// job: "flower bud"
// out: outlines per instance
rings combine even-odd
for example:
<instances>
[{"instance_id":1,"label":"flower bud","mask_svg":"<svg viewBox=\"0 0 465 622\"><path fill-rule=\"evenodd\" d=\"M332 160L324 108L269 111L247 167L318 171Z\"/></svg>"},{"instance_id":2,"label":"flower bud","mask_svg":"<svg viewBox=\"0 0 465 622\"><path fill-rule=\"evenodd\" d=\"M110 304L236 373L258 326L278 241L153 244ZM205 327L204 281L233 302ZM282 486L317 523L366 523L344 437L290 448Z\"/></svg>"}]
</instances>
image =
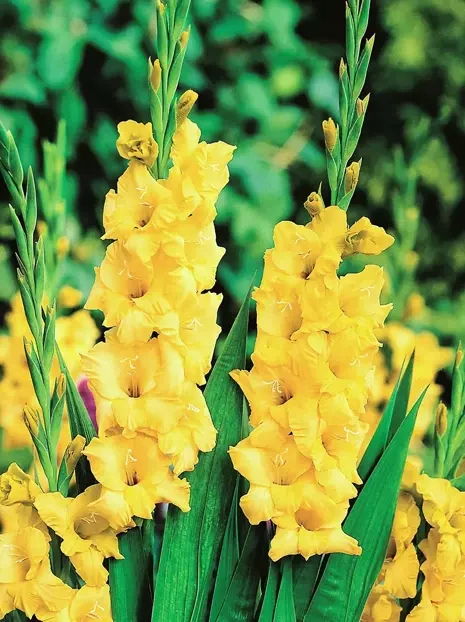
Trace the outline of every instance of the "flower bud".
<instances>
[{"instance_id":1,"label":"flower bud","mask_svg":"<svg viewBox=\"0 0 465 622\"><path fill-rule=\"evenodd\" d=\"M153 165L158 155L158 146L153 137L152 130L152 124L149 122L145 124L136 122L132 120L129 120L124 122L120 122L117 127L119 134L116 144L118 152L122 157L129 160L136 159L141 161L149 167Z\"/></svg>"},{"instance_id":2,"label":"flower bud","mask_svg":"<svg viewBox=\"0 0 465 622\"><path fill-rule=\"evenodd\" d=\"M404 314L404 318L406 319L418 317L425 309L425 303L424 299L421 295L417 293L412 293L409 297L406 303Z\"/></svg>"},{"instance_id":3,"label":"flower bud","mask_svg":"<svg viewBox=\"0 0 465 622\"><path fill-rule=\"evenodd\" d=\"M405 259L405 266L410 270L414 270L418 264L419 260L419 254L414 251L410 251L406 254Z\"/></svg>"},{"instance_id":4,"label":"flower bud","mask_svg":"<svg viewBox=\"0 0 465 622\"><path fill-rule=\"evenodd\" d=\"M366 112L368 105L370 97L369 93L364 99L360 99L358 98L356 102L356 109L357 117L359 117Z\"/></svg>"},{"instance_id":5,"label":"flower bud","mask_svg":"<svg viewBox=\"0 0 465 622\"><path fill-rule=\"evenodd\" d=\"M63 258L68 252L70 247L70 242L68 237L66 236L62 236L57 240L56 244L56 248L59 258Z\"/></svg>"},{"instance_id":6,"label":"flower bud","mask_svg":"<svg viewBox=\"0 0 465 622\"><path fill-rule=\"evenodd\" d=\"M312 192L308 197L304 204L305 209L307 210L311 217L317 216L324 208L322 197L316 192Z\"/></svg>"},{"instance_id":7,"label":"flower bud","mask_svg":"<svg viewBox=\"0 0 465 622\"><path fill-rule=\"evenodd\" d=\"M37 229L37 233L39 237L46 233L48 228L46 222L42 220L38 220L37 223L36 227Z\"/></svg>"},{"instance_id":8,"label":"flower bud","mask_svg":"<svg viewBox=\"0 0 465 622\"><path fill-rule=\"evenodd\" d=\"M190 35L190 30L188 29L181 34L179 41L179 43L181 47L181 49L185 49L188 43Z\"/></svg>"},{"instance_id":9,"label":"flower bud","mask_svg":"<svg viewBox=\"0 0 465 622\"><path fill-rule=\"evenodd\" d=\"M447 429L447 423L448 425L447 417L448 411L446 406L441 402L440 402L437 408L436 413L436 432L440 437L444 436Z\"/></svg>"},{"instance_id":10,"label":"flower bud","mask_svg":"<svg viewBox=\"0 0 465 622\"><path fill-rule=\"evenodd\" d=\"M358 182L360 170L360 162L354 162L346 168L344 183L345 191L347 193L355 189Z\"/></svg>"},{"instance_id":11,"label":"flower bud","mask_svg":"<svg viewBox=\"0 0 465 622\"><path fill-rule=\"evenodd\" d=\"M339 76L341 79L344 75L346 71L346 65L343 58L341 58L339 68Z\"/></svg>"},{"instance_id":12,"label":"flower bud","mask_svg":"<svg viewBox=\"0 0 465 622\"><path fill-rule=\"evenodd\" d=\"M85 446L86 442L85 438L81 435L77 435L68 445L64 456L66 467L68 474L72 474L76 467L78 461Z\"/></svg>"},{"instance_id":13,"label":"flower bud","mask_svg":"<svg viewBox=\"0 0 465 622\"><path fill-rule=\"evenodd\" d=\"M38 412L31 408L30 406L26 405L23 410L23 415L25 424L28 430L32 437L37 437L39 430L39 417Z\"/></svg>"},{"instance_id":14,"label":"flower bud","mask_svg":"<svg viewBox=\"0 0 465 622\"><path fill-rule=\"evenodd\" d=\"M149 58L150 76L150 82L152 87L155 92L157 92L160 86L161 80L161 67L159 59L154 60L153 66Z\"/></svg>"},{"instance_id":15,"label":"flower bud","mask_svg":"<svg viewBox=\"0 0 465 622\"><path fill-rule=\"evenodd\" d=\"M322 125L324 134L324 138L326 147L330 153L334 150L337 140L338 131L337 127L332 118L328 118L330 119L323 121Z\"/></svg>"},{"instance_id":16,"label":"flower bud","mask_svg":"<svg viewBox=\"0 0 465 622\"><path fill-rule=\"evenodd\" d=\"M188 90L182 94L178 101L176 108L176 127L179 128L183 123L186 119L198 98L198 94L192 90Z\"/></svg>"}]
</instances>

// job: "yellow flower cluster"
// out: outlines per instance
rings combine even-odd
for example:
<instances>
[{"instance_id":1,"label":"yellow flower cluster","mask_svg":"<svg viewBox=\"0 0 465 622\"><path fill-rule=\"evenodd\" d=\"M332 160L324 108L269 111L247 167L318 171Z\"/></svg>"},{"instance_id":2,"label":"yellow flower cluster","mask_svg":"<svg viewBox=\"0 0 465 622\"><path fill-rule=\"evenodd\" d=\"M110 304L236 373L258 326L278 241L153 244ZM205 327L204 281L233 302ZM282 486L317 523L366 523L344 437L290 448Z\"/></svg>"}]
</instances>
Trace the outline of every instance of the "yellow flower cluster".
<instances>
[{"instance_id":1,"label":"yellow flower cluster","mask_svg":"<svg viewBox=\"0 0 465 622\"><path fill-rule=\"evenodd\" d=\"M252 525L270 519L277 527L269 555L275 561L288 554L300 554L307 558L315 554L338 552L360 554L358 543L342 531L341 524L347 513L350 499L356 496L358 453L368 427L362 420L373 373L373 361L380 345L373 331L382 326L391 305L380 305L379 296L384 281L381 267L369 265L362 272L339 277L337 272L342 259L353 253L378 254L391 245L394 239L364 217L348 229L345 211L333 205L318 212L307 226L286 222L279 223L274 230L274 248L266 252L264 275L261 285L253 294L257 303L258 331L251 372L237 371L232 374L250 403L252 433L229 452L234 466L250 483L250 490L241 500L241 506Z\"/></svg>"},{"instance_id":2,"label":"yellow flower cluster","mask_svg":"<svg viewBox=\"0 0 465 622\"><path fill-rule=\"evenodd\" d=\"M422 512L430 527L427 538L418 545L425 559L421 566L421 570L424 576L421 595L421 601L406 618L407 622L461 622L465 620L465 492L458 491L448 480L430 477L424 474L417 480L417 491L423 498Z\"/></svg>"},{"instance_id":3,"label":"yellow flower cluster","mask_svg":"<svg viewBox=\"0 0 465 622\"><path fill-rule=\"evenodd\" d=\"M0 381L0 392L2 396L0 403L0 427L3 431L3 448L8 449L30 445L30 437L23 420L23 409L26 404L33 406L37 405L24 351L23 338L31 339L19 292L13 297L11 310L6 316L8 334L0 336L0 364L2 368L2 377ZM66 316L60 316L56 321L56 338L73 378L77 380L82 373L80 354L89 350L98 338L99 332L89 313L83 309ZM71 298L76 302L76 291L68 287L62 290L67 300ZM69 434L63 434L60 444L64 448L69 441ZM59 372L59 367L57 362L53 372L54 378Z\"/></svg>"},{"instance_id":4,"label":"yellow flower cluster","mask_svg":"<svg viewBox=\"0 0 465 622\"><path fill-rule=\"evenodd\" d=\"M195 467L199 452L213 449L217 435L199 385L205 382L219 330L215 320L221 296L206 291L214 285L217 265L225 250L217 247L214 227L215 201L228 179L227 165L234 148L224 143L208 144L199 141L200 133L196 125L186 119L175 135L171 155L173 165L166 180L154 180L148 168L156 156L157 148L151 134L151 126L130 121L119 125L118 152L131 161L119 180L117 192L109 191L104 208L105 238L116 240L108 247L87 304L87 309L101 309L105 315L106 339L81 358L96 400L99 435L85 450L97 483L74 498L66 498L59 492L44 492L14 463L0 479L0 505L10 509L8 519L13 531L4 535L0 544L9 563L0 572L0 617L16 607L40 620L63 622L89 619L112 620L107 575L103 562L108 557L120 558L117 535L135 526L133 517L150 518L156 503L169 502L189 511L189 484L178 475ZM72 590L51 572L48 560L49 540L48 527L60 537L62 553L69 558L85 585L79 590ZM57 337L65 350L83 337L75 325L73 341L57 321ZM23 321L17 334L25 334Z\"/></svg>"}]
</instances>

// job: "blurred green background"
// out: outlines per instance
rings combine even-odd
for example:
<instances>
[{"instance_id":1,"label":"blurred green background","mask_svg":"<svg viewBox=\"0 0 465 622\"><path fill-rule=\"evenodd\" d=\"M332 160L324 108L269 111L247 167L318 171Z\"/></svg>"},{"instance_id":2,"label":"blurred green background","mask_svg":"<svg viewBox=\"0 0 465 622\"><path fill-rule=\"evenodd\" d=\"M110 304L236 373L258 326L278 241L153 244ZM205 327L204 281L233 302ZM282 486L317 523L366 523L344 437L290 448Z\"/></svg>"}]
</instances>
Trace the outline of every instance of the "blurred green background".
<instances>
[{"instance_id":1,"label":"blurred green background","mask_svg":"<svg viewBox=\"0 0 465 622\"><path fill-rule=\"evenodd\" d=\"M344 49L344 6L342 0L262 0L192 0L192 31L181 86L198 90L200 97L192 118L200 124L205 140L222 140L239 146L230 168L231 180L218 202L218 238L228 251L220 267L217 289L225 294L221 322L227 330L255 270L260 271L263 251L271 245L273 226L282 219L308 220L302 203L326 176L321 123L327 116L338 117L337 66ZM413 288L420 290L433 310L428 319L431 328L450 342L465 330L461 292L465 283L465 236L462 213L463 184L461 176L465 146L464 96L465 74L465 14L463 0L377 0L374 4L368 32L377 36L366 87L373 95L356 157L363 157L361 180L349 213L351 221L363 213L385 228L400 228L409 206L422 209L416 247L419 257ZM147 56L154 56L154 12L151 0L2 0L0 8L0 120L14 132L24 164L42 170L40 140L54 138L58 118L66 118L68 134L67 208L70 216L67 232L73 244L63 279L86 292L91 288L93 268L104 252L99 239L104 197L126 165L115 152L116 123L131 118L146 122L149 118L146 82ZM15 288L12 233L6 208L5 188L0 189L0 290L2 314ZM393 249L391 259L401 276L404 257L397 258ZM401 213L394 214L396 201Z\"/></svg>"}]
</instances>

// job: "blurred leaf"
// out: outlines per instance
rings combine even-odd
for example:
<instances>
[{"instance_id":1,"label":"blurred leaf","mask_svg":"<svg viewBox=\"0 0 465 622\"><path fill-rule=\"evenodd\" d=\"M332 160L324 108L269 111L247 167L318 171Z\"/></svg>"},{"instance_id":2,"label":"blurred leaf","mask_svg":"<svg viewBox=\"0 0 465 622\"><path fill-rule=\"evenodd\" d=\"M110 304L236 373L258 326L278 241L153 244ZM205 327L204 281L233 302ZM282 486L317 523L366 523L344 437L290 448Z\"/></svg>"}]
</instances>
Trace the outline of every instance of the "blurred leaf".
<instances>
[{"instance_id":1,"label":"blurred leaf","mask_svg":"<svg viewBox=\"0 0 465 622\"><path fill-rule=\"evenodd\" d=\"M42 104L46 101L45 91L40 81L32 73L17 73L11 75L5 80L0 83L0 96L5 98L23 101L38 105Z\"/></svg>"},{"instance_id":2,"label":"blurred leaf","mask_svg":"<svg viewBox=\"0 0 465 622\"><path fill-rule=\"evenodd\" d=\"M71 84L74 80L77 71L81 63L84 47L84 43L83 39L74 37L68 30L59 30L54 32L49 36L44 38L38 50L37 65L37 69L38 73L46 87L53 90L60 90Z\"/></svg>"}]
</instances>

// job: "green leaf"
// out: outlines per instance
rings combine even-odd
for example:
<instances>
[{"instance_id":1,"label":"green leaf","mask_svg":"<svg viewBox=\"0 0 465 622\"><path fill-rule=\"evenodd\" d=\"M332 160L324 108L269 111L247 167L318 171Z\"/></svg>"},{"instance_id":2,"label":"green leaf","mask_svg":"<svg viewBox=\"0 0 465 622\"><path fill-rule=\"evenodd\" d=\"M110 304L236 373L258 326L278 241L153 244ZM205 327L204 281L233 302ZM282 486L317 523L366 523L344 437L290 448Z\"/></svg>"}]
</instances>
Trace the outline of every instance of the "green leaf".
<instances>
[{"instance_id":1,"label":"green leaf","mask_svg":"<svg viewBox=\"0 0 465 622\"><path fill-rule=\"evenodd\" d=\"M359 141L365 117L366 110L356 118L352 126L349 131L346 145L344 149L344 161L348 162L354 153Z\"/></svg>"},{"instance_id":2,"label":"green leaf","mask_svg":"<svg viewBox=\"0 0 465 622\"><path fill-rule=\"evenodd\" d=\"M371 0L362 0L362 4L359 15L357 29L357 37L359 44L366 32L368 24Z\"/></svg>"},{"instance_id":3,"label":"green leaf","mask_svg":"<svg viewBox=\"0 0 465 622\"><path fill-rule=\"evenodd\" d=\"M249 308L250 288L227 338L222 352L214 367L206 387L205 396L214 424L218 431L217 444L213 451L201 455L197 467L186 476L191 485L191 511L185 514L170 505L166 523L156 587L152 618L153 622L165 622L172 619L181 622L205 620L209 593L213 574L218 562L236 482L236 475L227 452L228 446L235 445L241 439L243 395L240 389L228 374L234 369L244 369Z\"/></svg>"},{"instance_id":4,"label":"green leaf","mask_svg":"<svg viewBox=\"0 0 465 622\"><path fill-rule=\"evenodd\" d=\"M343 526L346 533L357 539L362 549L362 554L358 556L339 554L331 554L307 614L304 618L305 622L335 622L350 622L360 619L366 600L383 564L394 517L401 479L418 410L425 394L425 390L402 423L357 498Z\"/></svg>"},{"instance_id":5,"label":"green leaf","mask_svg":"<svg viewBox=\"0 0 465 622\"><path fill-rule=\"evenodd\" d=\"M273 622L274 614L277 602L279 585L280 575L280 564L269 561L269 567L266 587L258 621L259 622Z\"/></svg>"},{"instance_id":6,"label":"green leaf","mask_svg":"<svg viewBox=\"0 0 465 622\"><path fill-rule=\"evenodd\" d=\"M244 622L253 620L256 603L258 589L263 567L266 567L268 548L268 543L265 531L267 526L263 523L257 526L249 526L240 557L225 595L222 606L216 617L210 616L210 622Z\"/></svg>"},{"instance_id":7,"label":"green leaf","mask_svg":"<svg viewBox=\"0 0 465 622\"><path fill-rule=\"evenodd\" d=\"M353 102L358 98L365 83L372 51L374 43L374 37L370 38L372 39L366 41L365 47L358 65L355 77L353 92Z\"/></svg>"},{"instance_id":8,"label":"green leaf","mask_svg":"<svg viewBox=\"0 0 465 622\"><path fill-rule=\"evenodd\" d=\"M465 492L465 475L462 475L458 477L451 480L450 480L452 485L460 491Z\"/></svg>"},{"instance_id":9,"label":"green leaf","mask_svg":"<svg viewBox=\"0 0 465 622\"><path fill-rule=\"evenodd\" d=\"M415 351L413 351L411 355L404 374L400 382L398 393L396 397L396 404L392 414L392 418L388 435L388 443L390 442L404 420L408 409L408 405L411 391L413 373L415 358Z\"/></svg>"},{"instance_id":10,"label":"green leaf","mask_svg":"<svg viewBox=\"0 0 465 622\"><path fill-rule=\"evenodd\" d=\"M348 4L346 7L346 47L347 59L349 67L354 72L356 59L355 54L355 29L354 18L352 12Z\"/></svg>"},{"instance_id":11,"label":"green leaf","mask_svg":"<svg viewBox=\"0 0 465 622\"><path fill-rule=\"evenodd\" d=\"M273 622L296 622L296 617L293 593L292 557L288 557L283 560L283 569L274 616Z\"/></svg>"},{"instance_id":12,"label":"green leaf","mask_svg":"<svg viewBox=\"0 0 465 622\"><path fill-rule=\"evenodd\" d=\"M96 435L96 431L94 427L84 404L57 344L56 345L56 351L60 366L61 372L65 375L66 383L66 400L71 437L74 438L78 435L83 436L86 440L87 445ZM90 485L97 483L92 474L87 457L82 455L80 458L76 467L76 480L78 492L82 492Z\"/></svg>"},{"instance_id":13,"label":"green leaf","mask_svg":"<svg viewBox=\"0 0 465 622\"><path fill-rule=\"evenodd\" d=\"M118 560L110 557L109 566L109 579L112 613L114 622L150 622L151 617L150 604L153 599L153 576L154 526L153 520L144 520L141 526L136 527L119 536L119 550L125 559Z\"/></svg>"},{"instance_id":14,"label":"green leaf","mask_svg":"<svg viewBox=\"0 0 465 622\"><path fill-rule=\"evenodd\" d=\"M293 563L294 591L294 600L296 612L296 618L298 622L303 620L308 610L316 585L319 570L321 566L322 556L316 555L310 558L306 561L302 556L295 556Z\"/></svg>"},{"instance_id":15,"label":"green leaf","mask_svg":"<svg viewBox=\"0 0 465 622\"><path fill-rule=\"evenodd\" d=\"M381 419L371 440L363 456L357 471L364 482L372 471L395 432L404 419L407 413L413 370L414 354L412 354L404 374L402 368L395 386L391 394Z\"/></svg>"},{"instance_id":16,"label":"green leaf","mask_svg":"<svg viewBox=\"0 0 465 622\"><path fill-rule=\"evenodd\" d=\"M216 620L223 605L229 586L240 556L240 550L238 524L239 482L239 475L236 478L236 486L234 492L225 533L222 545L210 612L210 619L212 622Z\"/></svg>"}]
</instances>

